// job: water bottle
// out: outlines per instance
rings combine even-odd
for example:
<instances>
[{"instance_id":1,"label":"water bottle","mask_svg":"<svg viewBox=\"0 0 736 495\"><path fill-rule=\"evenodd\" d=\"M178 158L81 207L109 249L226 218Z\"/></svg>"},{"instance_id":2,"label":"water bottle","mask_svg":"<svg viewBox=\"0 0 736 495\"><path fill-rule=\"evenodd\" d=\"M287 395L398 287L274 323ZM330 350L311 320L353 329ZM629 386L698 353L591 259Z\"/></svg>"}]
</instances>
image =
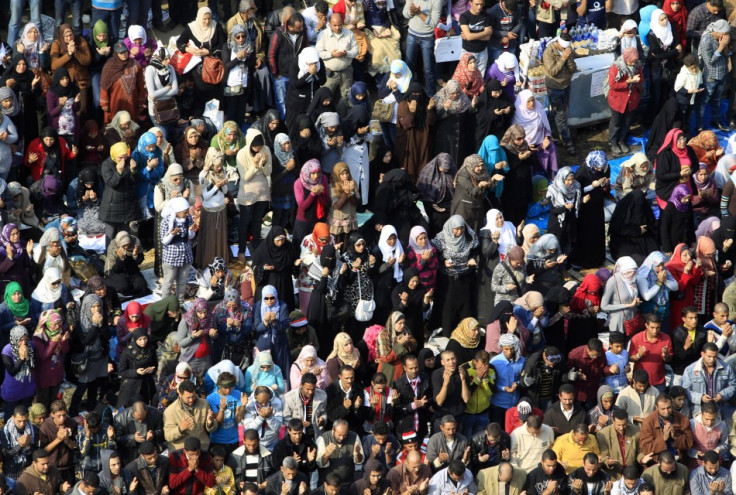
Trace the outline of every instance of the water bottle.
<instances>
[{"instance_id":1,"label":"water bottle","mask_svg":"<svg viewBox=\"0 0 736 495\"><path fill-rule=\"evenodd\" d=\"M599 32L598 27L594 25L591 35L593 48L596 49L598 48Z\"/></svg>"},{"instance_id":2,"label":"water bottle","mask_svg":"<svg viewBox=\"0 0 736 495\"><path fill-rule=\"evenodd\" d=\"M583 29L583 47L587 49L590 45L590 30L588 26L586 25Z\"/></svg>"}]
</instances>

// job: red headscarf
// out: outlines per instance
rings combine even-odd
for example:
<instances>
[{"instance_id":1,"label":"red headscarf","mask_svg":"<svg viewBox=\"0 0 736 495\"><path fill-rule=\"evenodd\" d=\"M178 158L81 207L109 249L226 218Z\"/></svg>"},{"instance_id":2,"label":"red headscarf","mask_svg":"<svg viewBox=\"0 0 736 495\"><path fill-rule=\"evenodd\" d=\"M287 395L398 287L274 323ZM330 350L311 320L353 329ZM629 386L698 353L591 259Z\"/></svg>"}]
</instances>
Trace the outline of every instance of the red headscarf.
<instances>
[{"instance_id":1,"label":"red headscarf","mask_svg":"<svg viewBox=\"0 0 736 495\"><path fill-rule=\"evenodd\" d=\"M667 134L663 144L658 151L658 154L667 149L671 149L678 158L680 162L681 167L691 167L692 165L687 151L687 146L683 149L679 149L676 144L680 136L684 135L683 131L677 128L675 128L670 130Z\"/></svg>"},{"instance_id":2,"label":"red headscarf","mask_svg":"<svg viewBox=\"0 0 736 495\"><path fill-rule=\"evenodd\" d=\"M323 222L317 222L313 230L312 236L312 240L317 250L317 255L321 254L323 247L327 245L330 241L330 232L329 228L327 224ZM328 238L328 241L323 243L319 239L320 237L324 237Z\"/></svg>"},{"instance_id":3,"label":"red headscarf","mask_svg":"<svg viewBox=\"0 0 736 495\"><path fill-rule=\"evenodd\" d=\"M688 12L684 0L678 0L680 4L680 9L676 12L674 12L671 6L672 0L664 0L662 10L666 13L670 23L677 33L678 39L682 42L687 39L687 20Z\"/></svg>"},{"instance_id":4,"label":"red headscarf","mask_svg":"<svg viewBox=\"0 0 736 495\"><path fill-rule=\"evenodd\" d=\"M462 55L460 60L452 77L455 80L460 84L461 89L466 95L470 99L480 94L483 89L483 77L477 67L472 71L468 69L468 60L475 55L467 52Z\"/></svg>"},{"instance_id":5,"label":"red headscarf","mask_svg":"<svg viewBox=\"0 0 736 495\"><path fill-rule=\"evenodd\" d=\"M685 263L681 259L682 252L685 248L689 250L688 246L684 243L681 243L676 246L670 259L666 264L665 262L665 267L671 272L675 271L678 272L684 272L685 267Z\"/></svg>"},{"instance_id":6,"label":"red headscarf","mask_svg":"<svg viewBox=\"0 0 736 495\"><path fill-rule=\"evenodd\" d=\"M583 279L583 280L573 296L570 306L572 311L578 313L582 313L588 306L586 300L590 302L593 306L600 306L601 302L601 298L600 294L602 286L600 279L594 274L588 274Z\"/></svg>"},{"instance_id":7,"label":"red headscarf","mask_svg":"<svg viewBox=\"0 0 736 495\"><path fill-rule=\"evenodd\" d=\"M129 331L133 331L137 328L149 329L151 320L149 316L144 313L141 304L136 301L131 301L127 306L123 314L125 320L126 326ZM130 317L132 315L137 315L141 317L137 321L133 321Z\"/></svg>"}]
</instances>

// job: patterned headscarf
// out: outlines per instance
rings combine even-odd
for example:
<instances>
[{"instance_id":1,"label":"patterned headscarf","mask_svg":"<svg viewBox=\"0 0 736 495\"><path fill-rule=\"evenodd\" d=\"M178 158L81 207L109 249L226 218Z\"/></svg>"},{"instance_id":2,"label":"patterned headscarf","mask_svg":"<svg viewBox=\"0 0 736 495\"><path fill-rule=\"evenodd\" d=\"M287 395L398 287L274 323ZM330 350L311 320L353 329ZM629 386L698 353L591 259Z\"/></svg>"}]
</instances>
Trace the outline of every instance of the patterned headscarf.
<instances>
[{"instance_id":1,"label":"patterned headscarf","mask_svg":"<svg viewBox=\"0 0 736 495\"><path fill-rule=\"evenodd\" d=\"M197 298L187 311L183 318L184 321L187 325L190 333L195 331L202 330L209 331L210 328L213 328L212 315L208 307L207 301L203 298ZM197 314L198 311L206 311L206 316L202 319L200 319Z\"/></svg>"},{"instance_id":2,"label":"patterned headscarf","mask_svg":"<svg viewBox=\"0 0 736 495\"><path fill-rule=\"evenodd\" d=\"M507 347L511 347L515 350L512 357L512 361L518 361L521 357L521 343L519 338L515 334L509 333L505 333L500 335L498 344L499 348Z\"/></svg>"},{"instance_id":3,"label":"patterned headscarf","mask_svg":"<svg viewBox=\"0 0 736 495\"><path fill-rule=\"evenodd\" d=\"M606 153L600 150L595 150L590 152L586 158L585 162L588 167L605 173L608 167L608 163Z\"/></svg>"},{"instance_id":4,"label":"patterned headscarf","mask_svg":"<svg viewBox=\"0 0 736 495\"><path fill-rule=\"evenodd\" d=\"M463 319L451 334L451 339L454 339L461 344L462 347L469 349L473 349L477 348L480 342L480 332L476 332L475 337L471 337L470 330L474 328L479 328L480 324L476 318L468 317Z\"/></svg>"},{"instance_id":5,"label":"patterned headscarf","mask_svg":"<svg viewBox=\"0 0 736 495\"><path fill-rule=\"evenodd\" d=\"M24 336L28 338L28 334L26 328L20 325L15 325L10 331L9 340L13 357L16 362L21 359L19 353L20 342ZM28 352L28 358L22 361L21 368L13 376L15 380L22 381L31 376L31 371L35 366L34 350L29 340L27 344Z\"/></svg>"}]
</instances>

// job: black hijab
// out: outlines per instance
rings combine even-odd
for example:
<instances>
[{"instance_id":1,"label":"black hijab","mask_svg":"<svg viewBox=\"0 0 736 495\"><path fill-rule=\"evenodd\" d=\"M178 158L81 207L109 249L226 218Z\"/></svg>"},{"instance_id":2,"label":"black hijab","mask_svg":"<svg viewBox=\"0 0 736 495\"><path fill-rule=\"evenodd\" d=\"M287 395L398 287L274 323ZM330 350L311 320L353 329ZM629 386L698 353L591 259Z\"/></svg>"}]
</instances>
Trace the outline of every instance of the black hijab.
<instances>
[{"instance_id":1,"label":"black hijab","mask_svg":"<svg viewBox=\"0 0 736 495\"><path fill-rule=\"evenodd\" d=\"M513 315L513 306L512 302L506 300L502 300L494 306L488 318L489 323L499 321L501 333L506 333L508 326L508 322Z\"/></svg>"},{"instance_id":2,"label":"black hijab","mask_svg":"<svg viewBox=\"0 0 736 495\"><path fill-rule=\"evenodd\" d=\"M364 139L367 133L361 136L357 133L358 129L367 126L370 122L370 114L367 108L362 105L355 105L349 110L345 119L343 122L343 135L346 140L350 140L352 144L360 144Z\"/></svg>"},{"instance_id":3,"label":"black hijab","mask_svg":"<svg viewBox=\"0 0 736 495\"><path fill-rule=\"evenodd\" d=\"M66 67L61 67L54 71L53 79L51 84L49 90L58 97L74 98L79 91L78 87L72 80ZM69 82L66 87L63 87L60 82L63 77L69 78Z\"/></svg>"},{"instance_id":4,"label":"black hijab","mask_svg":"<svg viewBox=\"0 0 736 495\"><path fill-rule=\"evenodd\" d=\"M506 127L506 124L510 122L514 112L514 104L507 98L500 81L491 78L486 84L484 90L480 93L476 107L477 111L475 115L477 125L479 130L483 130L484 134L488 131L495 128L500 125ZM502 110L511 107L510 114L496 115L495 110ZM501 93L498 98L494 98L491 93L496 91Z\"/></svg>"},{"instance_id":5,"label":"black hijab","mask_svg":"<svg viewBox=\"0 0 736 495\"><path fill-rule=\"evenodd\" d=\"M419 363L419 367L420 373L424 373L430 375L434 371L440 367L440 365L438 361L438 357L434 354L433 350L425 347L419 351L417 358ZM433 368L427 368L425 365L425 360L434 357L435 359L435 363Z\"/></svg>"},{"instance_id":6,"label":"black hijab","mask_svg":"<svg viewBox=\"0 0 736 495\"><path fill-rule=\"evenodd\" d=\"M301 114L297 119L296 127L294 135L290 136L294 153L299 168L310 159L321 159L322 155L322 143L310 117L305 114ZM310 129L311 133L308 138L304 138L299 134L306 129Z\"/></svg>"},{"instance_id":7,"label":"black hijab","mask_svg":"<svg viewBox=\"0 0 736 495\"><path fill-rule=\"evenodd\" d=\"M307 114L309 115L313 122L316 122L318 117L325 112L335 112L335 104L332 92L329 88L323 86L316 91L313 96L310 104L307 110ZM330 99L330 104L325 106L322 102L327 99Z\"/></svg>"},{"instance_id":8,"label":"black hijab","mask_svg":"<svg viewBox=\"0 0 736 495\"><path fill-rule=\"evenodd\" d=\"M407 90L407 100L410 104L413 100L417 102L416 110L414 116L413 124L414 128L423 129L425 124L427 111L428 100L423 88L418 82L411 82Z\"/></svg>"},{"instance_id":9,"label":"black hijab","mask_svg":"<svg viewBox=\"0 0 736 495\"><path fill-rule=\"evenodd\" d=\"M562 286L552 286L545 296L545 304L548 314L553 316L558 312L560 306L570 306L573 295L571 291Z\"/></svg>"},{"instance_id":10,"label":"black hijab","mask_svg":"<svg viewBox=\"0 0 736 495\"><path fill-rule=\"evenodd\" d=\"M332 272L335 268L336 264L336 250L333 244L330 243L324 246L320 255L320 264L323 268L326 267Z\"/></svg>"},{"instance_id":11,"label":"black hijab","mask_svg":"<svg viewBox=\"0 0 736 495\"><path fill-rule=\"evenodd\" d=\"M408 304L411 306L418 306L421 308L423 304L423 300L426 290L420 281L414 289L409 288L409 284L410 280L415 277L420 277L419 270L414 267L410 267L403 271L403 280L394 289L392 293L392 299L393 307L396 308L400 306L400 295L405 292L408 296Z\"/></svg>"},{"instance_id":12,"label":"black hijab","mask_svg":"<svg viewBox=\"0 0 736 495\"><path fill-rule=\"evenodd\" d=\"M344 257L346 261L351 263L360 257L363 263L367 263L369 260L369 252L367 240L363 236L360 231L354 231L349 235L345 251ZM358 253L355 249L355 244L362 239L367 243L362 253Z\"/></svg>"},{"instance_id":13,"label":"black hijab","mask_svg":"<svg viewBox=\"0 0 736 495\"><path fill-rule=\"evenodd\" d=\"M269 109L264 115L263 117L254 127L259 130L263 136L265 144L271 150L272 154L274 153L273 148L276 135L280 133L288 134L288 132L284 122L281 118L280 115L276 109ZM280 123L275 130L271 131L268 124L277 119Z\"/></svg>"},{"instance_id":14,"label":"black hijab","mask_svg":"<svg viewBox=\"0 0 736 495\"><path fill-rule=\"evenodd\" d=\"M719 251L723 252L723 244L726 239L734 239L736 235L736 217L726 216L721 219L721 226L711 234L711 238Z\"/></svg>"},{"instance_id":15,"label":"black hijab","mask_svg":"<svg viewBox=\"0 0 736 495\"><path fill-rule=\"evenodd\" d=\"M32 89L32 81L35 76L31 70L26 58L21 54L17 54L13 57L9 66L4 73L0 83L5 87L7 79L12 79L16 82L12 88L16 95L22 92L30 92ZM18 64L22 61L26 62L27 69L22 73L18 73L16 69Z\"/></svg>"},{"instance_id":16,"label":"black hijab","mask_svg":"<svg viewBox=\"0 0 736 495\"><path fill-rule=\"evenodd\" d=\"M667 134L672 128L683 128L683 117L676 100L672 98L666 101L664 105L655 118L650 129L650 134L645 149L645 153L651 162L655 160L660 148L664 142Z\"/></svg>"},{"instance_id":17,"label":"black hijab","mask_svg":"<svg viewBox=\"0 0 736 495\"><path fill-rule=\"evenodd\" d=\"M269 232L265 240L259 245L254 254L253 261L254 265L270 265L274 266L276 270L291 270L296 259L292 243L287 239L281 247L275 246L275 239L279 236L286 236L286 232L284 228L279 226L273 226Z\"/></svg>"}]
</instances>

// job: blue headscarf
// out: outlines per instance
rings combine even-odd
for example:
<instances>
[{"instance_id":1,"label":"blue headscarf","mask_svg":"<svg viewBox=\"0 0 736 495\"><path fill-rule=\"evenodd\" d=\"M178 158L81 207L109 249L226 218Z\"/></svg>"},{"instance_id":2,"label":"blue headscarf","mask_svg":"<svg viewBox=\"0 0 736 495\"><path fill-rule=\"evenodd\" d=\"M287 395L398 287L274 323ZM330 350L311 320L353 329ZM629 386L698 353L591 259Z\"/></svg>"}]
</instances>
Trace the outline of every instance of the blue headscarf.
<instances>
[{"instance_id":1,"label":"blue headscarf","mask_svg":"<svg viewBox=\"0 0 736 495\"><path fill-rule=\"evenodd\" d=\"M349 96L349 100L351 105L355 106L359 105L364 107L369 110L371 109L368 89L366 83L359 81L353 83L350 89ZM359 94L366 95L362 101L357 100L355 96Z\"/></svg>"},{"instance_id":2,"label":"blue headscarf","mask_svg":"<svg viewBox=\"0 0 736 495\"><path fill-rule=\"evenodd\" d=\"M606 153L600 150L595 150L590 152L586 158L585 162L588 167L592 169L600 169L604 174L608 167L608 163Z\"/></svg>"},{"instance_id":3,"label":"blue headscarf","mask_svg":"<svg viewBox=\"0 0 736 495\"><path fill-rule=\"evenodd\" d=\"M653 12L659 8L655 5L649 5L640 9L640 22L638 28L639 33L641 42L646 46L648 46L647 35L650 31L650 25L651 19Z\"/></svg>"},{"instance_id":4,"label":"blue headscarf","mask_svg":"<svg viewBox=\"0 0 736 495\"><path fill-rule=\"evenodd\" d=\"M505 152L502 148L497 137L491 134L484 139L478 152L483 161L490 177L496 174L504 174L510 170ZM498 181L494 187L494 193L499 199L502 194L504 181ZM501 162L507 162L503 169L496 169L495 164Z\"/></svg>"},{"instance_id":5,"label":"blue headscarf","mask_svg":"<svg viewBox=\"0 0 736 495\"><path fill-rule=\"evenodd\" d=\"M159 158L159 162L162 163L162 153L158 146L155 146L152 151L146 151L146 146L155 145L157 140L156 135L151 132L147 132L142 135L134 152L133 158L139 166L145 166L145 161L156 158ZM143 164L138 160L137 156L142 157L144 160Z\"/></svg>"}]
</instances>

